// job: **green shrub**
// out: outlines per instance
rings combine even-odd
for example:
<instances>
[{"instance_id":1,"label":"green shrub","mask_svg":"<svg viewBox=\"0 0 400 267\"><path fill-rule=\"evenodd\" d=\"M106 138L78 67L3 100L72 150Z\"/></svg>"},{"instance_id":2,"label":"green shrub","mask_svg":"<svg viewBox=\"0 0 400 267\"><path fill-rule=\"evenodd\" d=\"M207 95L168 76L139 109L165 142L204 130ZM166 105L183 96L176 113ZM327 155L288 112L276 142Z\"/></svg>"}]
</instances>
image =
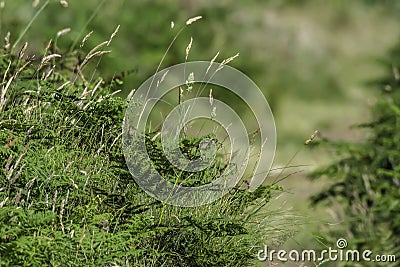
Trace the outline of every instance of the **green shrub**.
<instances>
[{"instance_id":1,"label":"green shrub","mask_svg":"<svg viewBox=\"0 0 400 267\"><path fill-rule=\"evenodd\" d=\"M127 168L123 157L121 140L122 122L126 106L125 100L111 95L115 81L105 82L99 77L94 77L82 67L82 59L73 58L82 52L65 53L62 57L54 56L51 45L38 60L26 57L23 48L17 56L6 49L0 57L0 76L2 80L0 101L0 266L235 266L251 265L257 260L254 251L270 235L266 220L272 216L263 208L270 199L273 190L279 190L279 186L262 186L252 193L240 187L236 188L223 198L211 204L196 208L183 208L168 206L150 197L137 186ZM176 179L174 169L161 154L160 139L147 138L149 153L161 174L165 173L168 179ZM190 180L184 172L180 178L195 186L198 179L211 180L224 168L224 164L218 163ZM186 137L180 144L188 157L195 157L197 152L194 148L203 138ZM70 67L71 60L77 63Z\"/></svg>"},{"instance_id":2,"label":"green shrub","mask_svg":"<svg viewBox=\"0 0 400 267\"><path fill-rule=\"evenodd\" d=\"M358 126L369 131L369 138L359 143L345 142L321 141L324 145L334 149L339 159L328 166L313 173L314 178L325 176L332 180L332 185L311 198L315 204L325 204L336 211L340 223L338 228L328 229L325 236L332 245L335 239L342 237L347 239L352 248L363 250L367 249L372 250L375 254L390 254L400 258L400 134L400 78L399 74L400 60L400 47L391 52L388 58L383 61L387 67L387 76L373 84L382 89L377 102L372 109L372 121ZM386 262L383 266L397 266Z\"/></svg>"}]
</instances>

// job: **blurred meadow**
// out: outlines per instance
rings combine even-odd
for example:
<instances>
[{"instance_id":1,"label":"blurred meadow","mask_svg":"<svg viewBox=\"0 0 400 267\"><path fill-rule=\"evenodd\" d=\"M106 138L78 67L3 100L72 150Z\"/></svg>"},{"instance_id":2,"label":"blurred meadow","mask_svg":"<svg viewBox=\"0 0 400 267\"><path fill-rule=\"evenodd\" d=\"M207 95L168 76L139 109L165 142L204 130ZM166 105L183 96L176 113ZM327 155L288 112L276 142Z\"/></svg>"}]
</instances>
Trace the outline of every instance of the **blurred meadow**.
<instances>
[{"instance_id":1,"label":"blurred meadow","mask_svg":"<svg viewBox=\"0 0 400 267\"><path fill-rule=\"evenodd\" d=\"M204 0L115 0L111 1L91 0L82 1L70 0L66 8L57 1L50 1L17 43L15 50L19 50L25 42L30 42L26 54L34 55L42 52L51 38L56 50L63 54L70 52L72 62L76 56L82 57L94 47L108 38L120 24L119 30L108 48L113 51L89 66L94 76L116 81L112 90L121 90L117 95L125 97L155 72L168 47L187 19L199 15L204 16L201 20L182 31L167 53L160 68L164 68L185 61L185 50L192 36L193 44L187 61L210 60L219 52L217 62L240 53L229 65L237 68L253 79L265 95L272 109L276 122L278 140L274 168L290 167L283 174L289 176L280 182L285 191L270 203L271 209L284 210L289 209L299 217L298 234L287 241L286 247L310 248L318 244L312 234L318 225L330 223L330 218L323 208L310 208L308 198L331 181L327 180L310 181L306 178L310 171L332 160L332 155L323 150L311 150L303 143L317 128L322 138L359 142L368 136L366 132L351 129L353 125L368 121L370 117L369 109L376 101L376 93L369 84L384 74L386 70L382 60L388 50L395 46L400 36L399 18L400 4L396 1L376 1L370 0L344 1L306 0L302 1L260 0L241 1L225 0L218 1ZM9 0L1 1L0 18L0 36L5 37L7 32L11 33L11 43L15 42L46 1ZM81 41L89 32L93 32L79 53L74 50L81 45ZM280 173L279 169L272 172L267 182L274 181L274 177ZM223 97L223 93L214 90L214 98Z\"/></svg>"}]
</instances>

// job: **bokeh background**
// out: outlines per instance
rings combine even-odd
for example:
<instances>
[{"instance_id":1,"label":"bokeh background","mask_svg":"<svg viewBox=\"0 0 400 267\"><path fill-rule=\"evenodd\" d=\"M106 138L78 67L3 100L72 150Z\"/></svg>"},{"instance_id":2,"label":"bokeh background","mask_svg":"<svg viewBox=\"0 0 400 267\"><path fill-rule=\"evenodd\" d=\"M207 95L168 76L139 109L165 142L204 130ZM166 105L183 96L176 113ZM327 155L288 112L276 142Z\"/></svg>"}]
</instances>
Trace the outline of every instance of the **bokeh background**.
<instances>
[{"instance_id":1,"label":"bokeh background","mask_svg":"<svg viewBox=\"0 0 400 267\"><path fill-rule=\"evenodd\" d=\"M312 232L318 224L330 222L326 211L312 209L308 204L308 197L329 181L310 182L306 177L309 171L330 161L332 155L321 151L309 150L303 143L314 130L318 129L323 137L356 141L364 139L366 133L359 130L353 130L351 126L368 120L369 108L375 101L375 93L368 84L382 75L385 70L381 61L387 51L397 43L400 31L398 15L400 2L371 0L345 1L306 0L302 1L258 0L241 1L225 0L218 1L206 0L118 0L108 1L90 0L82 1L70 0L67 7L63 7L59 1L51 1L44 11L37 17L19 43L29 42L28 50L32 55L42 52L51 38L59 51L65 53L79 47L84 36L94 31L81 50L82 55L109 37L120 24L120 28L110 47L112 53L103 56L98 65L92 66L95 73L111 80L116 75L123 76L122 83L115 88L122 91L118 94L124 97L155 72L160 61L172 40L190 17L201 15L203 19L184 29L170 49L161 67L165 67L185 61L185 50L192 36L193 43L188 60L210 60L219 51L217 62L239 53L241 54L230 65L241 70L255 81L268 99L276 120L278 139L275 167L304 165L286 171L290 176L281 183L287 191L271 204L278 209L292 208L292 212L299 215L304 231L288 242L288 246L308 247L309 242L315 242ZM0 34L3 38L10 31L12 42L16 40L40 8L46 1L9 0L0 2ZM57 32L70 27L70 32L57 38ZM175 27L170 28L173 20Z\"/></svg>"}]
</instances>

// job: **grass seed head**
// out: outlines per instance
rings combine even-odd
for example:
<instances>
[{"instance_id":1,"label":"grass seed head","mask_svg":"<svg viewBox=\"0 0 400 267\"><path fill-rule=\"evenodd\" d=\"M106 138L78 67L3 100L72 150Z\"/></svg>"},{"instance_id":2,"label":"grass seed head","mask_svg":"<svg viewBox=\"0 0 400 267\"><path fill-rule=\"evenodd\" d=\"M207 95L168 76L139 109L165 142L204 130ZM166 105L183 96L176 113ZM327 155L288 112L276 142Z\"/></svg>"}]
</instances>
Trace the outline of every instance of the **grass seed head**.
<instances>
[{"instance_id":1,"label":"grass seed head","mask_svg":"<svg viewBox=\"0 0 400 267\"><path fill-rule=\"evenodd\" d=\"M68 2L65 0L60 0L60 4L65 8L69 7L68 6Z\"/></svg>"},{"instance_id":2,"label":"grass seed head","mask_svg":"<svg viewBox=\"0 0 400 267\"><path fill-rule=\"evenodd\" d=\"M113 38L115 37L119 30L120 26L121 25L118 25L110 37L110 38L107 43L107 46L109 46Z\"/></svg>"},{"instance_id":3,"label":"grass seed head","mask_svg":"<svg viewBox=\"0 0 400 267\"><path fill-rule=\"evenodd\" d=\"M189 25L197 21L198 20L202 19L202 16L197 16L192 18L191 18L186 21L186 25Z\"/></svg>"},{"instance_id":4,"label":"grass seed head","mask_svg":"<svg viewBox=\"0 0 400 267\"><path fill-rule=\"evenodd\" d=\"M315 139L315 138L319 133L318 129L317 131L316 129L305 142L305 145L307 145L312 141Z\"/></svg>"},{"instance_id":5,"label":"grass seed head","mask_svg":"<svg viewBox=\"0 0 400 267\"><path fill-rule=\"evenodd\" d=\"M83 39L80 45L80 48L82 48L91 35L92 35L93 31L90 31Z\"/></svg>"},{"instance_id":6,"label":"grass seed head","mask_svg":"<svg viewBox=\"0 0 400 267\"><path fill-rule=\"evenodd\" d=\"M71 28L65 28L57 32L57 37L63 36L64 35L70 32L71 30Z\"/></svg>"},{"instance_id":7,"label":"grass seed head","mask_svg":"<svg viewBox=\"0 0 400 267\"><path fill-rule=\"evenodd\" d=\"M185 60L189 59L188 58L189 53L191 49L193 43L193 39L191 36L190 41L187 47L186 48L186 53Z\"/></svg>"},{"instance_id":8,"label":"grass seed head","mask_svg":"<svg viewBox=\"0 0 400 267\"><path fill-rule=\"evenodd\" d=\"M25 42L25 43L21 49L19 53L18 58L19 60L23 58L27 48L28 44L28 42Z\"/></svg>"},{"instance_id":9,"label":"grass seed head","mask_svg":"<svg viewBox=\"0 0 400 267\"><path fill-rule=\"evenodd\" d=\"M7 32L7 33L4 39L5 41L4 49L5 51L9 51L10 47L10 32Z\"/></svg>"}]
</instances>

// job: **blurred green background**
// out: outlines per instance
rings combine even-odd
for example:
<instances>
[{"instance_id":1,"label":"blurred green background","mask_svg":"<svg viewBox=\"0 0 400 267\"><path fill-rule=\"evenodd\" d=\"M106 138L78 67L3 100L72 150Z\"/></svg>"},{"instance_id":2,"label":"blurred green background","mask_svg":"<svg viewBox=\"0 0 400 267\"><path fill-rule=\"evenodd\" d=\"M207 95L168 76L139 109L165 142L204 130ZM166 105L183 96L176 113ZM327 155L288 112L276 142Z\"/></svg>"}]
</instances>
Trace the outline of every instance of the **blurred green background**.
<instances>
[{"instance_id":1,"label":"blurred green background","mask_svg":"<svg viewBox=\"0 0 400 267\"><path fill-rule=\"evenodd\" d=\"M321 182L311 183L304 178L309 170L330 160L326 154L313 152L304 147L303 143L315 129L319 129L324 137L357 141L364 137L362 132L350 130L350 125L368 120L368 107L375 102L374 93L368 86L368 82L380 76L384 70L379 60L398 40L400 31L398 15L400 1L339 1L310 0L304 1L254 0L248 1L174 0L122 0L104 1L94 0L78 1L70 0L67 7L62 6L59 1L52 1L36 19L19 43L19 47L27 40L29 53L39 55L50 39L54 40L60 53L65 53L79 47L84 36L93 30L93 33L82 48L83 56L99 43L108 39L119 24L121 28L110 45L111 53L102 57L98 65L92 66L96 73L108 79L127 71L134 71L123 79L124 83L115 88L122 90L121 95L125 96L153 74L170 43L188 18L202 14L203 19L184 29L166 56L161 68L185 61L185 50L192 36L193 43L188 60L210 60L219 52L218 62L239 52L240 56L229 65L239 69L252 78L263 91L271 106L276 120L278 139L275 166L285 166L292 157L297 155L288 165L308 165L298 169L301 173L292 175L281 183L291 193L282 195L274 204L278 207L293 207L295 212L309 219L309 224L318 223L320 218L307 216L311 214L326 214L322 211L310 210L306 201L308 196L321 187ZM0 35L4 38L10 31L12 44L46 1L9 0L1 1L0 20ZM57 37L57 33L66 27L72 30L67 34ZM171 20L176 26L171 30Z\"/></svg>"}]
</instances>

